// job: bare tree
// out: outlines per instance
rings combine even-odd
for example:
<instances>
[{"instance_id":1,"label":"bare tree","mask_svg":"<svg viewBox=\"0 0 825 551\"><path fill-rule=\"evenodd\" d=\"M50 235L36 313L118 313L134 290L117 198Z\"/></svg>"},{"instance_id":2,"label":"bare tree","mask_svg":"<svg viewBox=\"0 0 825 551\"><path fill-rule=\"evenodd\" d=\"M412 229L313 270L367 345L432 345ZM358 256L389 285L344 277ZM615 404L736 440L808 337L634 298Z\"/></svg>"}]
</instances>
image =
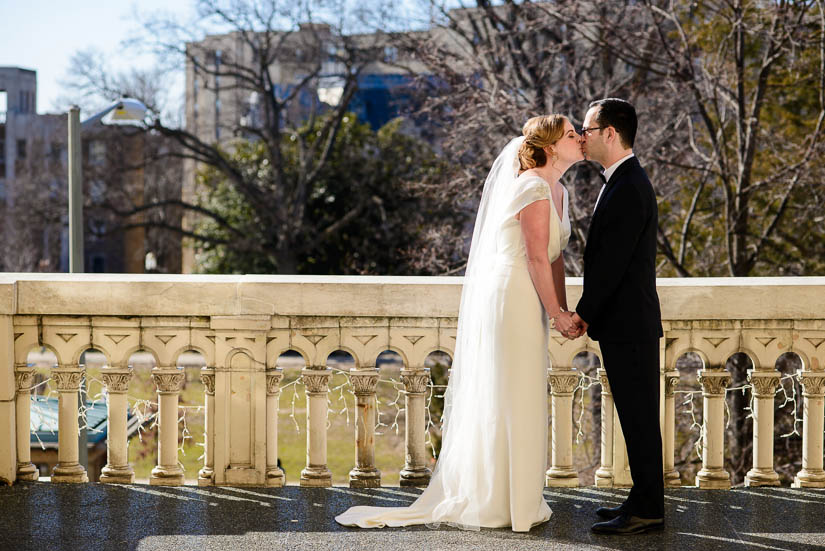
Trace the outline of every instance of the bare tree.
<instances>
[{"instance_id":1,"label":"bare tree","mask_svg":"<svg viewBox=\"0 0 825 551\"><path fill-rule=\"evenodd\" d=\"M634 27L610 27L605 20L593 19L581 27L583 36L639 71L657 76L681 99L673 128L688 139L680 145L686 154L675 156L663 147L654 159L660 174L679 183L670 208L663 216L659 250L678 275L721 275L742 276L758 274L804 273L807 269L822 270L821 262L807 263L798 230L801 226L822 236L820 225L809 223L821 210L823 193L821 156L825 117L825 15L821 1L796 2L744 0L692 4L646 1L637 6Z\"/></svg>"},{"instance_id":2,"label":"bare tree","mask_svg":"<svg viewBox=\"0 0 825 551\"><path fill-rule=\"evenodd\" d=\"M271 258L280 273L292 273L317 243L305 237L314 224L307 211L314 187L329 163L358 84L359 76L369 64L382 59L383 49L379 35L348 34L349 12L341 6L327 6L324 13L331 14L324 22L315 22L310 3L247 1L227 3L214 0L197 1L198 20L193 23L150 17L144 21L143 44L171 62L183 63L201 91L223 99L221 114L215 113L215 134L199 132L193 119L185 127L167 122L156 107L146 130L172 140L179 146L167 153L217 171L252 209L258 231L253 237L199 200L195 190L184 190L184 198L173 202L187 213L206 219L226 230L237 247L244 247L248 254ZM100 91L112 97L126 92L119 79L105 78L106 70L97 63L86 66L79 88ZM263 158L254 166L233 159L234 144L250 140L264 145ZM371 207L362 202L317 232L328 237ZM210 236L199 234L193 223L178 232L198 242L210 242ZM157 205L147 202L141 209L151 209Z\"/></svg>"}]
</instances>

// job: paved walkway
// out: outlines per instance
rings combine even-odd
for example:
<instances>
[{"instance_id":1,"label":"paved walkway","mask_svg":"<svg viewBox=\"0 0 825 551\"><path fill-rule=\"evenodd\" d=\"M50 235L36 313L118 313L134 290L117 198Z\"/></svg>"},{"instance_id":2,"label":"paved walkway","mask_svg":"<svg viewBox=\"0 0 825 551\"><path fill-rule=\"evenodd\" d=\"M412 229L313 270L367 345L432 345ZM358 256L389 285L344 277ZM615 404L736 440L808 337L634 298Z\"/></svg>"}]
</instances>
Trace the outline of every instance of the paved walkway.
<instances>
[{"instance_id":1,"label":"paved walkway","mask_svg":"<svg viewBox=\"0 0 825 551\"><path fill-rule=\"evenodd\" d=\"M660 533L621 537L594 536L588 529L595 518L593 511L599 504L618 504L627 491L589 488L546 490L544 494L554 512L550 522L519 535L506 529L471 532L445 527L433 529L421 526L402 529L365 530L344 528L335 523L332 516L354 504L398 506L410 503L421 491L394 487L369 490L352 490L348 488L308 489L291 486L281 489L124 486L95 484L61 485L39 482L0 487L0 551L49 550L256 550L280 549L321 551L327 549L441 550L597 550L619 549L648 550L804 550L825 549L825 491L787 489L736 489L729 491L708 491L688 488L667 491L666 529Z\"/></svg>"}]
</instances>

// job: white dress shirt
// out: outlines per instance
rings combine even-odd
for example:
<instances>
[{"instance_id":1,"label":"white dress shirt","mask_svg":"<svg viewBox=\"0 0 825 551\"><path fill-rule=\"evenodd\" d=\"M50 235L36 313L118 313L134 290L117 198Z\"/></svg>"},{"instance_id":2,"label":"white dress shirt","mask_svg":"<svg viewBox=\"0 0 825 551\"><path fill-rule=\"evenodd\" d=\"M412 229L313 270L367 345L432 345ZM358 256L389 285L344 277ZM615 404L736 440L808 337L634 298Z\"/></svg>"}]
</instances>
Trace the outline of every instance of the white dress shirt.
<instances>
[{"instance_id":1,"label":"white dress shirt","mask_svg":"<svg viewBox=\"0 0 825 551\"><path fill-rule=\"evenodd\" d=\"M595 212L598 205L600 199L603 193L606 188L607 183L620 165L627 160L635 156L632 152L630 154L620 159L604 170L603 174L605 181L600 191L595 204L593 212Z\"/></svg>"}]
</instances>

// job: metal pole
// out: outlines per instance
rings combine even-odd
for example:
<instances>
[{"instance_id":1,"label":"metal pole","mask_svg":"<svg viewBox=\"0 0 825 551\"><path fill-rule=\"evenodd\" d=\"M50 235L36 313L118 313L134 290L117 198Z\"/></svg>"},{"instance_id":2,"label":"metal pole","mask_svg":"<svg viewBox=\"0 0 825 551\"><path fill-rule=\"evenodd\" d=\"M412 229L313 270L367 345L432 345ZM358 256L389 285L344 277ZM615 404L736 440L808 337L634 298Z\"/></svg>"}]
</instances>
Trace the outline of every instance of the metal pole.
<instances>
[{"instance_id":1,"label":"metal pole","mask_svg":"<svg viewBox=\"0 0 825 551\"><path fill-rule=\"evenodd\" d=\"M81 128L79 115L81 110L78 106L74 106L69 109L68 132L68 170L69 232L69 261L70 273L84 273L84 239L82 173L82 145L80 132Z\"/></svg>"},{"instance_id":2,"label":"metal pole","mask_svg":"<svg viewBox=\"0 0 825 551\"><path fill-rule=\"evenodd\" d=\"M84 235L83 212L82 173L82 149L80 116L80 107L72 106L69 111L68 126L68 191L69 213L69 263L70 273L84 273ZM80 389L78 403L79 407L80 427L78 438L79 462L88 471L88 438L86 424L80 414L86 403L85 380ZM85 360L81 358L80 362L85 364Z\"/></svg>"}]
</instances>

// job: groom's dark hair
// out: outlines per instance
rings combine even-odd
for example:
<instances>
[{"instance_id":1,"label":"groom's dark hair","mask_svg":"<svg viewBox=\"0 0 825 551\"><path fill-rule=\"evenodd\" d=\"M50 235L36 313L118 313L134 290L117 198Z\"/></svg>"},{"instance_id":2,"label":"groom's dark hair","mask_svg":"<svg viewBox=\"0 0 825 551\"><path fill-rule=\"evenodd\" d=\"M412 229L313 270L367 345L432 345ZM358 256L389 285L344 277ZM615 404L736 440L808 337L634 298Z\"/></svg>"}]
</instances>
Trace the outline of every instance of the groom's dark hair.
<instances>
[{"instance_id":1,"label":"groom's dark hair","mask_svg":"<svg viewBox=\"0 0 825 551\"><path fill-rule=\"evenodd\" d=\"M637 129L637 118L635 109L632 104L625 100L614 98L607 98L591 102L589 106L590 108L598 106L600 108L596 118L597 125L601 127L613 126L619 135L621 144L627 148L632 148L634 143Z\"/></svg>"}]
</instances>

